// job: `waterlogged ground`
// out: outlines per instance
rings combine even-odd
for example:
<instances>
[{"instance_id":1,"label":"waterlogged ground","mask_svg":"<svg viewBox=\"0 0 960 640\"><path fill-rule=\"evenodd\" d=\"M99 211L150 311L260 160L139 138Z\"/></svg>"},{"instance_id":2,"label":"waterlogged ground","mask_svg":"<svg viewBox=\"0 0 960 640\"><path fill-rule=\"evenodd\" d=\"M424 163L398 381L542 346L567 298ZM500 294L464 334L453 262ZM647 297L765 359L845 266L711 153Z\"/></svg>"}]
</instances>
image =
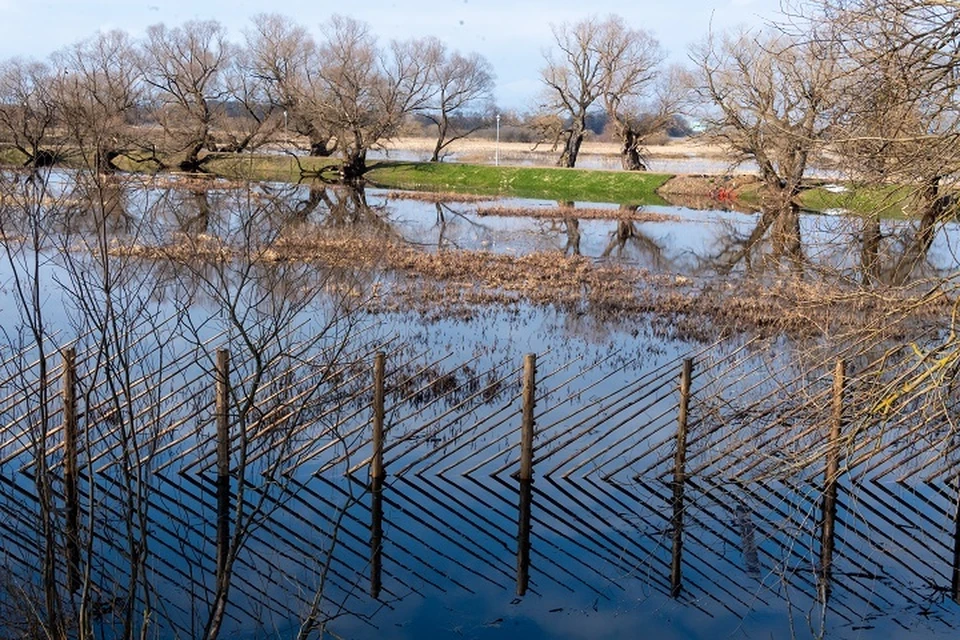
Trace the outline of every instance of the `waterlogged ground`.
<instances>
[{"instance_id":1,"label":"waterlogged ground","mask_svg":"<svg viewBox=\"0 0 960 640\"><path fill-rule=\"evenodd\" d=\"M396 198L394 193L370 189L366 202L383 212L404 241L426 249L454 249L481 250L519 255L539 251L555 251L687 276L709 275L747 268L744 246L761 221L762 212L748 213L718 209L697 210L684 207L651 205L626 209L614 205L510 199L464 203L432 203ZM798 252L810 265L853 274L860 265L867 222L857 217L801 213L797 221ZM954 222L941 226L915 267L920 274L946 272L957 265L958 227ZM902 220L880 220L878 230L888 262L895 262L916 237L916 225ZM775 233L766 233L749 251L754 257L772 253Z\"/></svg>"},{"instance_id":2,"label":"waterlogged ground","mask_svg":"<svg viewBox=\"0 0 960 640\"><path fill-rule=\"evenodd\" d=\"M951 599L956 526L955 448L944 448L950 434L917 440L912 422L890 423L882 439L850 456L839 489L835 553L824 596L820 541L824 426L829 421L830 381L825 372L803 368L790 340L695 340L657 321L657 311L616 318L521 297L452 314L416 306L384 312L383 296L402 278L385 271L369 240L334 266L274 257L245 270L242 258L220 263L209 237L240 242L251 211L262 213L258 237L270 236L269 224L289 225L300 233L366 234L434 255L478 250L510 256L583 256L589 263L645 270L677 281L709 282L755 274L770 280L800 271L810 282L861 282L867 277L907 283L956 270L957 226L950 222L924 243L912 223L802 214L786 228L767 230L752 242L763 214L653 206L627 210L600 204L516 200L441 202L402 198L388 191L268 185L262 193L219 182L185 189L173 181L120 192L116 217L116 245L127 312L146 323L138 366L148 367L233 343L247 330L264 336L276 308L295 348L338 310L351 309L339 335L355 336L333 383L324 378L289 446L257 447L257 465L281 464L283 485L249 475L270 506L240 555L226 637L292 637L312 619L331 637L468 638L636 637L955 637L960 609ZM174 425L151 473L150 571L160 602L155 637L187 637L204 613L213 564L212 394L206 377L213 359L191 357L181 372L157 383L170 407L161 420ZM76 299L98 271L79 237L58 226L38 253L28 249L0 262L0 318L8 338L24 327L15 278L37 264L44 321L57 345L90 328ZM4 387L0 520L10 575L27 574L37 563L30 557L31 483L13 435L22 397ZM681 590L672 598L670 568L676 532L674 474L681 361L695 357L682 529ZM371 448L369 378L373 351L387 352L386 479L380 493L371 492L366 471ZM538 353L534 482L526 490L518 481L522 356ZM103 578L123 574L122 526L107 516L102 529ZM304 386L316 377L333 337L298 351L289 376ZM211 264L179 254L179 265L150 250L155 245L213 252ZM98 488L113 505L112 472L106 467ZM250 325L235 322L226 301L249 313ZM281 214L262 211L278 196L286 203ZM249 366L234 346L238 377ZM879 236L880 246L872 250L863 238ZM108 638L117 630L106 622L99 631ZM66 179L62 198L75 203ZM177 245L185 235L205 241Z\"/></svg>"}]
</instances>

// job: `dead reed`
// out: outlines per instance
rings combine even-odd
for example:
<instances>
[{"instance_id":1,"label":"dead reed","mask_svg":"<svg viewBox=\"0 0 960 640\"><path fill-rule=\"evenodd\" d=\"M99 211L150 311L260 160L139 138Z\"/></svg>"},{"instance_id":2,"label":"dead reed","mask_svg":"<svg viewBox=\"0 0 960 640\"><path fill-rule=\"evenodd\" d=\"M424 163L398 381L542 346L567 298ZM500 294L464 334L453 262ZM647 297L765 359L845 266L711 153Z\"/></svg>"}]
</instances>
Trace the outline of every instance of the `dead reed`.
<instances>
[{"instance_id":1,"label":"dead reed","mask_svg":"<svg viewBox=\"0 0 960 640\"><path fill-rule=\"evenodd\" d=\"M573 218L581 220L625 220L641 222L669 222L682 220L679 216L632 209L627 207L615 208L586 208L564 207L522 207L488 206L486 207L477 207L477 214L483 216L546 218L553 219Z\"/></svg>"},{"instance_id":2,"label":"dead reed","mask_svg":"<svg viewBox=\"0 0 960 640\"><path fill-rule=\"evenodd\" d=\"M392 237L339 232L291 233L249 253L248 259L264 263L293 261L314 263L328 267L379 270L395 275L392 285L371 303L370 312L411 310L434 317L460 317L472 315L478 307L493 305L509 306L522 302L629 323L643 314L675 333L702 340L734 332L748 331L769 335L781 332L805 335L855 331L867 326L880 327L879 331L896 331L905 317L921 320L937 319L948 313L952 300L948 295L904 289L875 289L843 288L835 284L807 282L789 275L770 281L745 278L704 280L660 273L548 251L517 255L461 250L430 253L409 246ZM239 258L243 252L212 237L179 235L164 246L114 246L114 253L173 261L225 261Z\"/></svg>"}]
</instances>

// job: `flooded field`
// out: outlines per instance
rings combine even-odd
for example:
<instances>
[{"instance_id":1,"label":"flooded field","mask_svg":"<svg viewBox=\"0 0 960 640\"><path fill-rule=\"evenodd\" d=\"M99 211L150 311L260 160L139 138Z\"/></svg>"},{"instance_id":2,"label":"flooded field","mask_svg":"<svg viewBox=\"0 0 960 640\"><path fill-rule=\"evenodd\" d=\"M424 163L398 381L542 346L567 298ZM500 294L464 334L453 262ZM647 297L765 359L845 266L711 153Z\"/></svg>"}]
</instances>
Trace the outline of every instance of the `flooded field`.
<instances>
[{"instance_id":1,"label":"flooded field","mask_svg":"<svg viewBox=\"0 0 960 640\"><path fill-rule=\"evenodd\" d=\"M0 309L4 332L0 416L0 636L25 637L56 615L94 630L96 637L202 637L218 624L220 637L624 637L643 629L652 637L953 637L960 623L957 391L950 381L934 388L915 381L918 353L948 354L947 303L918 318L893 310L890 288L925 291L956 272L957 223L940 224L932 235L913 222L802 214L770 224L763 214L657 205L625 209L594 203L420 199L376 189L360 192L325 186L152 183L80 191L65 177L39 195L25 184L5 193ZM822 299L876 284L882 318L863 305L864 330L794 336L756 326L692 331L715 318L679 302L667 312L643 296L619 308L610 299L653 289L672 299L709 290L746 291L754 280L780 291L795 277ZM515 272L535 256L548 277Z\"/></svg>"}]
</instances>

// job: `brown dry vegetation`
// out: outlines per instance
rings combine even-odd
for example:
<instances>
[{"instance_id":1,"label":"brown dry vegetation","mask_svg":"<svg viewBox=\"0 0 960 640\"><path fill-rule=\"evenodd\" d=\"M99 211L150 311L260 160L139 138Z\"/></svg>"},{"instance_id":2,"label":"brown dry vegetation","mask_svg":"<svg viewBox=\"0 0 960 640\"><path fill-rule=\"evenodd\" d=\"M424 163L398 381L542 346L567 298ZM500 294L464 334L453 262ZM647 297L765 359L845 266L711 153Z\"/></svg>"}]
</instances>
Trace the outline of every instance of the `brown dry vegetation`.
<instances>
[{"instance_id":1,"label":"brown dry vegetation","mask_svg":"<svg viewBox=\"0 0 960 640\"><path fill-rule=\"evenodd\" d=\"M476 213L481 216L517 217L558 219L567 218L575 218L581 220L624 220L644 222L665 222L682 220L679 216L644 211L627 208L582 208L560 207L519 207L490 206L477 208Z\"/></svg>"},{"instance_id":2,"label":"brown dry vegetation","mask_svg":"<svg viewBox=\"0 0 960 640\"><path fill-rule=\"evenodd\" d=\"M682 175L674 176L658 189L658 193L665 196L702 196L716 193L720 188L725 189L735 195L739 195L746 189L757 189L760 180L755 176L743 174L732 174L723 176L709 175Z\"/></svg>"},{"instance_id":3,"label":"brown dry vegetation","mask_svg":"<svg viewBox=\"0 0 960 640\"><path fill-rule=\"evenodd\" d=\"M663 331L706 340L721 334L747 330L770 336L782 331L795 335L873 331L884 334L902 332L904 320L936 319L948 314L953 300L939 289L922 292L894 289L871 291L804 282L788 276L774 282L714 280L706 284L684 277L653 273L627 266L594 262L587 258L545 251L519 256L479 251L423 252L389 237L336 233L290 233L249 258L261 262L302 261L329 268L353 268L384 271L396 277L394 285L369 297L367 308L370 312L413 311L432 317L469 317L487 305L505 306L525 302L628 324L641 315L650 316ZM113 252L146 258L177 261L228 260L238 257L238 250L208 236L178 236L166 246L115 246Z\"/></svg>"},{"instance_id":4,"label":"brown dry vegetation","mask_svg":"<svg viewBox=\"0 0 960 640\"><path fill-rule=\"evenodd\" d=\"M743 174L709 175L674 175L656 191L659 195L672 205L701 210L718 208L744 212L753 212L759 209L752 198L743 199L744 194L754 194L762 185L755 175Z\"/></svg>"},{"instance_id":5,"label":"brown dry vegetation","mask_svg":"<svg viewBox=\"0 0 960 640\"><path fill-rule=\"evenodd\" d=\"M172 189L187 190L193 192L206 192L212 189L236 189L249 186L247 181L225 179L213 174L172 172L167 172L150 175L142 174L135 174L125 175L123 179L128 182L135 179L146 187L161 189Z\"/></svg>"},{"instance_id":6,"label":"brown dry vegetation","mask_svg":"<svg viewBox=\"0 0 960 640\"><path fill-rule=\"evenodd\" d=\"M390 190L386 196L388 200L409 200L443 204L458 203L489 202L498 198L494 196L481 195L464 193L446 192L410 191L406 191Z\"/></svg>"}]
</instances>

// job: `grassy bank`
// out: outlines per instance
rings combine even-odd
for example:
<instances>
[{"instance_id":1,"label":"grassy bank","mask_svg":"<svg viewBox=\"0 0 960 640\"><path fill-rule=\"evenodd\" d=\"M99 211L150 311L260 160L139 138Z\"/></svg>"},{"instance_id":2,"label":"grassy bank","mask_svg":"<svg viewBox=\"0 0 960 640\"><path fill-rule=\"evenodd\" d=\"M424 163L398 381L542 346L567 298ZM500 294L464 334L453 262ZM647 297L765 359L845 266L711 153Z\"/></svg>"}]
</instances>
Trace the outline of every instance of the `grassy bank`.
<instances>
[{"instance_id":1,"label":"grassy bank","mask_svg":"<svg viewBox=\"0 0 960 640\"><path fill-rule=\"evenodd\" d=\"M666 205L672 201L694 207L713 206L719 187L728 188L733 197L748 208L760 206L760 182L752 176L673 176L662 174L535 167L477 165L456 163L377 162L366 177L373 186L424 192L470 194L484 196L534 198L563 202L589 202L637 205ZM801 207L814 213L841 210L857 215L877 215L889 219L908 218L916 203L914 189L903 186L848 185L848 189L812 185L799 196ZM230 179L297 183L315 178L322 170L325 178L336 179L337 159L285 155L221 154L208 159L204 166L205 172ZM116 162L123 171L151 173L156 170L156 164L120 157ZM0 165L22 166L25 159L21 153L8 147L0 147ZM79 158L65 153L60 161L63 166L74 166Z\"/></svg>"},{"instance_id":2,"label":"grassy bank","mask_svg":"<svg viewBox=\"0 0 960 640\"><path fill-rule=\"evenodd\" d=\"M841 191L819 187L808 190L801 194L801 202L803 207L811 211L822 212L833 210L843 210L858 215L868 216L877 215L885 219L903 219L911 217L909 213L917 206L915 189L903 186L887 185L855 187Z\"/></svg>"},{"instance_id":3,"label":"grassy bank","mask_svg":"<svg viewBox=\"0 0 960 640\"><path fill-rule=\"evenodd\" d=\"M826 185L821 182L813 182L805 187L796 199L802 210L815 213L830 213L842 211L847 214L861 216L878 216L884 219L908 219L917 204L915 188L895 185L868 185L834 184ZM678 188L672 180L663 191L665 197L672 200L673 195L692 197L716 196L716 189L732 185L728 192L735 202L753 209L761 208L763 200L763 187L759 179L751 176L741 176L735 181L716 176L679 177L676 182L683 184Z\"/></svg>"},{"instance_id":4,"label":"grassy bank","mask_svg":"<svg viewBox=\"0 0 960 640\"><path fill-rule=\"evenodd\" d=\"M379 186L411 190L464 192L484 195L547 199L557 201L601 202L624 204L667 204L655 191L671 177L663 174L637 173L534 167L498 167L485 165L450 164L444 163L378 163L367 176L369 181Z\"/></svg>"}]
</instances>

